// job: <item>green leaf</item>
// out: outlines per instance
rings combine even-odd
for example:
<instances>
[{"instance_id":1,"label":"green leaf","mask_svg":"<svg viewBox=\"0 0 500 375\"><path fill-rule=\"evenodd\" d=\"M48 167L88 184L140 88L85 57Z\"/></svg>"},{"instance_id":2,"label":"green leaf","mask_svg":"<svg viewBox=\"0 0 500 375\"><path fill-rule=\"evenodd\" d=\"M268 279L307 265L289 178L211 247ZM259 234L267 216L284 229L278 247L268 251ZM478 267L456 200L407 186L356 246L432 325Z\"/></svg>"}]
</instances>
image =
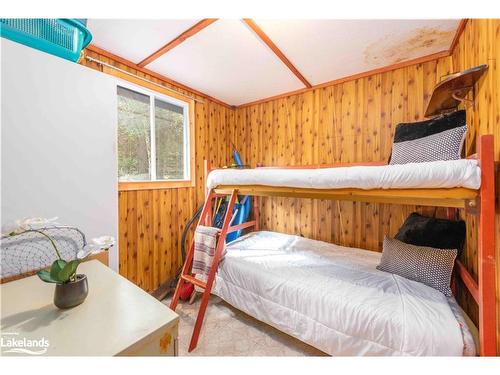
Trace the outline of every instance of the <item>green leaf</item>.
<instances>
[{"instance_id":1,"label":"green leaf","mask_svg":"<svg viewBox=\"0 0 500 375\"><path fill-rule=\"evenodd\" d=\"M76 259L67 263L64 267L59 273L59 279L64 283L69 281L76 272L77 268L80 263L80 260Z\"/></svg>"},{"instance_id":2,"label":"green leaf","mask_svg":"<svg viewBox=\"0 0 500 375\"><path fill-rule=\"evenodd\" d=\"M38 277L43 281L45 282L52 283L56 283L58 282L51 278L50 273L50 272L46 270L42 270L42 271L37 272Z\"/></svg>"},{"instance_id":3,"label":"green leaf","mask_svg":"<svg viewBox=\"0 0 500 375\"><path fill-rule=\"evenodd\" d=\"M61 283L65 281L60 280L59 274L64 267L66 266L67 262L61 259L57 259L59 260L54 261L52 265L50 270L50 274L51 278L57 282Z\"/></svg>"}]
</instances>

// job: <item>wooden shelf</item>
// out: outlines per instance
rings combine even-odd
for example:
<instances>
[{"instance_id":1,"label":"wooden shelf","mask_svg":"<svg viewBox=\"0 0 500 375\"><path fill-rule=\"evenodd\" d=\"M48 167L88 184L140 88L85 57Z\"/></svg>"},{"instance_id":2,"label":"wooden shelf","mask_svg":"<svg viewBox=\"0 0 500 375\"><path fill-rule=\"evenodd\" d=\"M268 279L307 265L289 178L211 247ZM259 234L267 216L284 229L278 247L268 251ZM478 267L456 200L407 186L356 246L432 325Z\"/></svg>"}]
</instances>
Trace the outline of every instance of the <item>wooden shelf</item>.
<instances>
[{"instance_id":1,"label":"wooden shelf","mask_svg":"<svg viewBox=\"0 0 500 375\"><path fill-rule=\"evenodd\" d=\"M425 117L431 117L439 115L443 113L452 111L457 109L459 105L462 101L467 101L465 97L488 68L488 65L481 65L458 73L452 74L436 85L433 91L425 113Z\"/></svg>"}]
</instances>

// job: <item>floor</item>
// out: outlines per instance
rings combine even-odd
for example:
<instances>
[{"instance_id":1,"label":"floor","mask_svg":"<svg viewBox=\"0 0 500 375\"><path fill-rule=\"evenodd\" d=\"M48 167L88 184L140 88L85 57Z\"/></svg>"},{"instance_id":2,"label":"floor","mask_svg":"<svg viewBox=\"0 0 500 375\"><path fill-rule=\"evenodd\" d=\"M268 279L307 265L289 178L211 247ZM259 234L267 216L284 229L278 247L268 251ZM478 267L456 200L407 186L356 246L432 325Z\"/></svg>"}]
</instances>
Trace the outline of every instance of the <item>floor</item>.
<instances>
[{"instance_id":1,"label":"floor","mask_svg":"<svg viewBox=\"0 0 500 375\"><path fill-rule=\"evenodd\" d=\"M251 317L229 305L219 298L212 295L207 309L197 348L191 353L187 352L195 320L197 315L200 298L192 305L186 302L180 302L176 310L180 316L179 335L179 356L186 356L311 356L324 356L324 353ZM162 302L168 305L171 301L167 299Z\"/></svg>"}]
</instances>

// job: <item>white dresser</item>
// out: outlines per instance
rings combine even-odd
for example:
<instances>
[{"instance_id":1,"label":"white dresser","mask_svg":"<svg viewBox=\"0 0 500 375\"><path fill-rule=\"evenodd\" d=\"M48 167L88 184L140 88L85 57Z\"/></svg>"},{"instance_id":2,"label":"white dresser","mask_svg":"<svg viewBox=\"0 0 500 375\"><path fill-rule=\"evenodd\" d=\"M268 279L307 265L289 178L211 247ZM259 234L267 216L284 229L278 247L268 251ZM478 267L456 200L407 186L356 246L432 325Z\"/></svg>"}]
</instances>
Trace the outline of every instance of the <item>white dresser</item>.
<instances>
[{"instance_id":1,"label":"white dresser","mask_svg":"<svg viewBox=\"0 0 500 375\"><path fill-rule=\"evenodd\" d=\"M94 260L79 265L78 273L87 274L89 286L89 295L82 305L66 310L61 310L53 305L54 284L44 283L36 276L10 282L0 286L1 309L1 355L95 356L136 355L161 355L172 356L177 354L177 343L179 318L176 313L141 289L98 261Z\"/></svg>"}]
</instances>

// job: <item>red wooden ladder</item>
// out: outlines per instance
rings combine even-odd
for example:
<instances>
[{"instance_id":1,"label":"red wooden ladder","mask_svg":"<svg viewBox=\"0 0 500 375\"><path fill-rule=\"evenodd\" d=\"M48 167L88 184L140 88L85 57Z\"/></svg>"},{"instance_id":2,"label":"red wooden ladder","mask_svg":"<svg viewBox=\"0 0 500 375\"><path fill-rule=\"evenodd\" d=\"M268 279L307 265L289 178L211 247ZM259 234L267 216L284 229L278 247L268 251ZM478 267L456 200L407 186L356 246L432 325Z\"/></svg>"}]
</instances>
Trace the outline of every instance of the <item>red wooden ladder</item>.
<instances>
[{"instance_id":1,"label":"red wooden ladder","mask_svg":"<svg viewBox=\"0 0 500 375\"><path fill-rule=\"evenodd\" d=\"M227 234L232 232L250 227L255 225L255 220L234 226L230 226L233 215L233 211L237 196L237 190L232 190L223 223L218 236L217 244L213 260L206 283L196 278L194 274L190 274L194 255L194 238L191 244L171 303L170 308L175 311L178 303L180 292L185 283L190 283L204 289L202 298L189 347L189 352L195 349L197 345L199 336L215 277L224 247ZM197 225L204 224L210 226L212 217L212 199L219 197L225 197L230 194L218 194L211 190L208 194L201 214Z\"/></svg>"}]
</instances>

